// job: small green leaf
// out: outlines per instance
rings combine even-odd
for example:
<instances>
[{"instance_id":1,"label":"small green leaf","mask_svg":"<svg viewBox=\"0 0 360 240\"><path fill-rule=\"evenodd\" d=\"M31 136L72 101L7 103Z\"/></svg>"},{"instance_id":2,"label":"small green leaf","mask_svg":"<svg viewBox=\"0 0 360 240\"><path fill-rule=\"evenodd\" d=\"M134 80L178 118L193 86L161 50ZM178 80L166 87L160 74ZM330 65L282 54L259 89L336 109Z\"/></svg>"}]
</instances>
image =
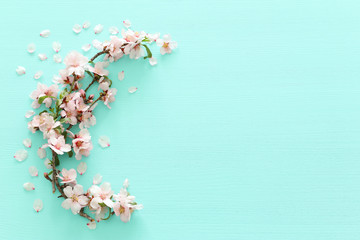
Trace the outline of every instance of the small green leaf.
<instances>
[{"instance_id":1,"label":"small green leaf","mask_svg":"<svg viewBox=\"0 0 360 240\"><path fill-rule=\"evenodd\" d=\"M49 177L53 172L52 170L48 173Z\"/></svg>"},{"instance_id":2,"label":"small green leaf","mask_svg":"<svg viewBox=\"0 0 360 240\"><path fill-rule=\"evenodd\" d=\"M68 155L70 159L73 155L73 151L72 150L68 152Z\"/></svg>"},{"instance_id":3,"label":"small green leaf","mask_svg":"<svg viewBox=\"0 0 360 240\"><path fill-rule=\"evenodd\" d=\"M97 203L102 207L106 207L106 204L102 203Z\"/></svg>"},{"instance_id":4,"label":"small green leaf","mask_svg":"<svg viewBox=\"0 0 360 240\"><path fill-rule=\"evenodd\" d=\"M45 99L50 97L51 98L57 99L55 97L51 96L43 96L39 98L38 101L39 104L42 104Z\"/></svg>"},{"instance_id":5,"label":"small green leaf","mask_svg":"<svg viewBox=\"0 0 360 240\"><path fill-rule=\"evenodd\" d=\"M111 217L112 213L111 215L111 210L109 208L108 212L109 210L109 214L107 218L102 218L102 220L107 220Z\"/></svg>"},{"instance_id":6,"label":"small green leaf","mask_svg":"<svg viewBox=\"0 0 360 240\"><path fill-rule=\"evenodd\" d=\"M58 156L59 155L55 155L55 166L58 166L60 163Z\"/></svg>"},{"instance_id":7,"label":"small green leaf","mask_svg":"<svg viewBox=\"0 0 360 240\"><path fill-rule=\"evenodd\" d=\"M152 58L152 55L151 51L147 45L142 44L140 45L144 46L147 52L147 56L144 57L144 59L148 58Z\"/></svg>"},{"instance_id":8,"label":"small green leaf","mask_svg":"<svg viewBox=\"0 0 360 240\"><path fill-rule=\"evenodd\" d=\"M68 121L70 119L68 118L62 118L61 120L60 118L60 123L64 123Z\"/></svg>"}]
</instances>

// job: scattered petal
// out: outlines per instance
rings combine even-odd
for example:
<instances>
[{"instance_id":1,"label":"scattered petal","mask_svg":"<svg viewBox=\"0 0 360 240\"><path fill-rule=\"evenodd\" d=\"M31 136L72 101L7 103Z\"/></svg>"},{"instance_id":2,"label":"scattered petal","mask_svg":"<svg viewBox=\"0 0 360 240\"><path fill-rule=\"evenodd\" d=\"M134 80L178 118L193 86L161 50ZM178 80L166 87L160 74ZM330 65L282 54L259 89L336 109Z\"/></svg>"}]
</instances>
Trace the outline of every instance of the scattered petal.
<instances>
[{"instance_id":1,"label":"scattered petal","mask_svg":"<svg viewBox=\"0 0 360 240\"><path fill-rule=\"evenodd\" d=\"M123 184L123 187L126 188L128 188L129 184L128 178L127 180L126 178Z\"/></svg>"},{"instance_id":2,"label":"scattered petal","mask_svg":"<svg viewBox=\"0 0 360 240\"><path fill-rule=\"evenodd\" d=\"M118 74L118 78L121 82L124 78L124 71L120 72Z\"/></svg>"},{"instance_id":3,"label":"scattered petal","mask_svg":"<svg viewBox=\"0 0 360 240\"><path fill-rule=\"evenodd\" d=\"M35 114L36 113L32 110L30 110L26 112L25 117L28 118L29 118Z\"/></svg>"},{"instance_id":4,"label":"scattered petal","mask_svg":"<svg viewBox=\"0 0 360 240\"><path fill-rule=\"evenodd\" d=\"M46 60L47 58L46 54L38 54L38 58L42 61Z\"/></svg>"},{"instance_id":5,"label":"scattered petal","mask_svg":"<svg viewBox=\"0 0 360 240\"><path fill-rule=\"evenodd\" d=\"M106 136L100 136L98 140L99 145L104 148L107 147L111 146L110 145L110 139Z\"/></svg>"},{"instance_id":6,"label":"scattered petal","mask_svg":"<svg viewBox=\"0 0 360 240\"><path fill-rule=\"evenodd\" d=\"M128 90L129 93L133 93L137 91L138 88L136 87L130 87Z\"/></svg>"},{"instance_id":7,"label":"scattered petal","mask_svg":"<svg viewBox=\"0 0 360 240\"><path fill-rule=\"evenodd\" d=\"M153 66L157 64L157 59L153 57L151 58L149 58L149 62L151 66Z\"/></svg>"},{"instance_id":8,"label":"scattered petal","mask_svg":"<svg viewBox=\"0 0 360 240\"><path fill-rule=\"evenodd\" d=\"M95 185L96 184L100 184L102 181L102 176L100 174L96 174L93 178L93 184Z\"/></svg>"},{"instance_id":9,"label":"scattered petal","mask_svg":"<svg viewBox=\"0 0 360 240\"><path fill-rule=\"evenodd\" d=\"M91 23L89 21L85 21L83 25L84 30L85 29L88 29L90 27Z\"/></svg>"},{"instance_id":10,"label":"scattered petal","mask_svg":"<svg viewBox=\"0 0 360 240\"><path fill-rule=\"evenodd\" d=\"M28 156L28 152L24 149L20 149L22 150L18 150L15 154L14 157L17 161L21 161L20 162L25 160Z\"/></svg>"},{"instance_id":11,"label":"scattered petal","mask_svg":"<svg viewBox=\"0 0 360 240\"><path fill-rule=\"evenodd\" d=\"M34 202L33 207L37 213L38 212L41 211L43 207L43 203L42 200L38 199L37 198Z\"/></svg>"},{"instance_id":12,"label":"scattered petal","mask_svg":"<svg viewBox=\"0 0 360 240\"><path fill-rule=\"evenodd\" d=\"M32 142L30 138L27 138L23 140L23 143L25 147L30 148L32 144Z\"/></svg>"},{"instance_id":13,"label":"scattered petal","mask_svg":"<svg viewBox=\"0 0 360 240\"><path fill-rule=\"evenodd\" d=\"M37 71L39 72L36 72L33 78L37 80L38 79L43 75L43 72L41 71Z\"/></svg>"},{"instance_id":14,"label":"scattered petal","mask_svg":"<svg viewBox=\"0 0 360 240\"><path fill-rule=\"evenodd\" d=\"M43 30L40 34L40 36L45 38L49 37L50 33L50 30Z\"/></svg>"},{"instance_id":15,"label":"scattered petal","mask_svg":"<svg viewBox=\"0 0 360 240\"><path fill-rule=\"evenodd\" d=\"M95 26L94 29L94 33L97 34L101 33L103 30L103 25L99 24Z\"/></svg>"},{"instance_id":16,"label":"scattered petal","mask_svg":"<svg viewBox=\"0 0 360 240\"><path fill-rule=\"evenodd\" d=\"M59 63L63 62L62 61L62 56L61 58L60 54L54 54L53 58L54 62Z\"/></svg>"},{"instance_id":17,"label":"scattered petal","mask_svg":"<svg viewBox=\"0 0 360 240\"><path fill-rule=\"evenodd\" d=\"M98 41L100 40L94 39L92 42L93 47L98 50L103 50L103 47L102 42Z\"/></svg>"},{"instance_id":18,"label":"scattered petal","mask_svg":"<svg viewBox=\"0 0 360 240\"><path fill-rule=\"evenodd\" d=\"M119 31L117 27L113 26L112 25L109 29L110 34L111 34L115 35L119 33Z\"/></svg>"},{"instance_id":19,"label":"scattered petal","mask_svg":"<svg viewBox=\"0 0 360 240\"><path fill-rule=\"evenodd\" d=\"M77 24L76 23L73 27L73 31L77 34L79 34L80 33L82 29L81 25Z\"/></svg>"},{"instance_id":20,"label":"scattered petal","mask_svg":"<svg viewBox=\"0 0 360 240\"><path fill-rule=\"evenodd\" d=\"M34 166L30 166L29 168L29 172L31 176L38 176L38 169Z\"/></svg>"},{"instance_id":21,"label":"scattered petal","mask_svg":"<svg viewBox=\"0 0 360 240\"><path fill-rule=\"evenodd\" d=\"M57 54L61 49L61 43L59 42L53 42L52 45L53 49Z\"/></svg>"},{"instance_id":22,"label":"scattered petal","mask_svg":"<svg viewBox=\"0 0 360 240\"><path fill-rule=\"evenodd\" d=\"M52 169L52 167L50 159L46 158L44 162L45 167L48 169Z\"/></svg>"},{"instance_id":23,"label":"scattered petal","mask_svg":"<svg viewBox=\"0 0 360 240\"><path fill-rule=\"evenodd\" d=\"M96 221L91 221L87 223L88 228L92 230L96 228Z\"/></svg>"},{"instance_id":24,"label":"scattered petal","mask_svg":"<svg viewBox=\"0 0 360 240\"><path fill-rule=\"evenodd\" d=\"M80 162L78 166L77 165L77 170L81 176L82 175L83 175L87 169L87 164L84 162Z\"/></svg>"},{"instance_id":25,"label":"scattered petal","mask_svg":"<svg viewBox=\"0 0 360 240\"><path fill-rule=\"evenodd\" d=\"M91 44L86 44L82 46L82 50L86 52L90 50L91 48Z\"/></svg>"},{"instance_id":26,"label":"scattered petal","mask_svg":"<svg viewBox=\"0 0 360 240\"><path fill-rule=\"evenodd\" d=\"M16 70L16 72L18 75L22 75L25 74L26 71L24 67L20 66L18 66Z\"/></svg>"},{"instance_id":27,"label":"scattered petal","mask_svg":"<svg viewBox=\"0 0 360 240\"><path fill-rule=\"evenodd\" d=\"M37 152L38 156L42 159L46 157L46 150L45 149L40 147Z\"/></svg>"},{"instance_id":28,"label":"scattered petal","mask_svg":"<svg viewBox=\"0 0 360 240\"><path fill-rule=\"evenodd\" d=\"M36 189L35 188L34 184L30 182L27 182L23 184L23 188L27 191L31 191Z\"/></svg>"},{"instance_id":29,"label":"scattered petal","mask_svg":"<svg viewBox=\"0 0 360 240\"><path fill-rule=\"evenodd\" d=\"M129 28L130 28L131 24L132 23L128 20L124 20L123 23L124 27Z\"/></svg>"},{"instance_id":30,"label":"scattered petal","mask_svg":"<svg viewBox=\"0 0 360 240\"><path fill-rule=\"evenodd\" d=\"M34 43L30 43L27 48L27 51L30 53L34 53L36 49L36 47Z\"/></svg>"},{"instance_id":31,"label":"scattered petal","mask_svg":"<svg viewBox=\"0 0 360 240\"><path fill-rule=\"evenodd\" d=\"M53 77L52 81L57 84L61 82L62 80L62 78L58 75L53 75Z\"/></svg>"}]
</instances>

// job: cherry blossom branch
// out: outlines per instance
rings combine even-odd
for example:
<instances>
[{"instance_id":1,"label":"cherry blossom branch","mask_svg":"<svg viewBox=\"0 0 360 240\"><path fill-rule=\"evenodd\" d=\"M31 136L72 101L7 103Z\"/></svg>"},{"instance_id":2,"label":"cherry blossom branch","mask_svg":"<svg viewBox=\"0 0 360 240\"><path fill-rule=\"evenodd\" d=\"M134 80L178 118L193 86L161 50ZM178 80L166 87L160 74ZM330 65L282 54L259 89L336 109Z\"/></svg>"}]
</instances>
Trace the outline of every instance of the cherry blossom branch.
<instances>
[{"instance_id":1,"label":"cherry blossom branch","mask_svg":"<svg viewBox=\"0 0 360 240\"><path fill-rule=\"evenodd\" d=\"M52 157L53 161L52 162L53 176L52 180L53 184L55 184L61 195L63 197L66 199L67 198L62 189L59 183L57 178L58 170L56 168L56 158L58 157L56 153L52 150ZM55 188L53 188L53 193L55 193Z\"/></svg>"},{"instance_id":2,"label":"cherry blossom branch","mask_svg":"<svg viewBox=\"0 0 360 240\"><path fill-rule=\"evenodd\" d=\"M108 53L109 53L109 50L104 50L100 52L99 52L90 59L90 62L92 62L98 57L103 54Z\"/></svg>"},{"instance_id":3,"label":"cherry blossom branch","mask_svg":"<svg viewBox=\"0 0 360 240\"><path fill-rule=\"evenodd\" d=\"M84 212L84 208L82 208L79 213L79 215L87 219L92 222L95 221L94 219Z\"/></svg>"}]
</instances>

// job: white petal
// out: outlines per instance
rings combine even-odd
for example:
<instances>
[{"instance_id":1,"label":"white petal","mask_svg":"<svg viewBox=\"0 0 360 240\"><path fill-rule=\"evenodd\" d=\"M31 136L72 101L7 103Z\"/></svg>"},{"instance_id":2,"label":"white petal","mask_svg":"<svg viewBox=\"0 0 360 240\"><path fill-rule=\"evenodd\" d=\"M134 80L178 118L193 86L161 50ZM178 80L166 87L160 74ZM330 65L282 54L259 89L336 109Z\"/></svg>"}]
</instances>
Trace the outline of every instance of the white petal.
<instances>
[{"instance_id":1,"label":"white petal","mask_svg":"<svg viewBox=\"0 0 360 240\"><path fill-rule=\"evenodd\" d=\"M92 42L93 47L97 49L98 50L103 50L103 47L102 42L98 41L100 40L94 39Z\"/></svg>"},{"instance_id":2,"label":"white petal","mask_svg":"<svg viewBox=\"0 0 360 240\"><path fill-rule=\"evenodd\" d=\"M92 230L96 229L96 221L89 221L91 222L87 223L88 228Z\"/></svg>"},{"instance_id":3,"label":"white petal","mask_svg":"<svg viewBox=\"0 0 360 240\"><path fill-rule=\"evenodd\" d=\"M96 174L93 178L93 184L95 185L96 184L100 184L102 180L102 176L100 174Z\"/></svg>"},{"instance_id":4,"label":"white petal","mask_svg":"<svg viewBox=\"0 0 360 240\"><path fill-rule=\"evenodd\" d=\"M30 54L31 53L35 52L36 48L35 44L34 43L30 43L27 48L27 50Z\"/></svg>"},{"instance_id":5,"label":"white petal","mask_svg":"<svg viewBox=\"0 0 360 240\"><path fill-rule=\"evenodd\" d=\"M53 77L52 81L57 84L61 81L61 77L58 75L53 75Z\"/></svg>"},{"instance_id":6,"label":"white petal","mask_svg":"<svg viewBox=\"0 0 360 240\"><path fill-rule=\"evenodd\" d=\"M82 50L86 52L90 50L91 48L91 44L86 44L82 46Z\"/></svg>"},{"instance_id":7,"label":"white petal","mask_svg":"<svg viewBox=\"0 0 360 240\"><path fill-rule=\"evenodd\" d=\"M61 43L59 42L53 42L52 44L53 50L57 53L60 51L61 47Z\"/></svg>"},{"instance_id":8,"label":"white petal","mask_svg":"<svg viewBox=\"0 0 360 240\"><path fill-rule=\"evenodd\" d=\"M23 184L23 188L27 191L31 191L36 189L35 188L34 184L30 182L27 182Z\"/></svg>"},{"instance_id":9,"label":"white petal","mask_svg":"<svg viewBox=\"0 0 360 240\"><path fill-rule=\"evenodd\" d=\"M149 58L149 62L151 66L153 66L157 64L157 59L153 57L151 58Z\"/></svg>"},{"instance_id":10,"label":"white petal","mask_svg":"<svg viewBox=\"0 0 360 240\"><path fill-rule=\"evenodd\" d=\"M165 34L163 37L164 42L168 42L167 43L171 41L171 36L169 34Z\"/></svg>"},{"instance_id":11,"label":"white petal","mask_svg":"<svg viewBox=\"0 0 360 240\"><path fill-rule=\"evenodd\" d=\"M130 87L128 90L129 93L132 93L136 92L138 88L134 87Z\"/></svg>"},{"instance_id":12,"label":"white petal","mask_svg":"<svg viewBox=\"0 0 360 240\"><path fill-rule=\"evenodd\" d=\"M42 200L38 199L37 198L34 202L33 207L37 213L38 212L41 211L43 207L43 203Z\"/></svg>"},{"instance_id":13,"label":"white petal","mask_svg":"<svg viewBox=\"0 0 360 240\"><path fill-rule=\"evenodd\" d=\"M124 27L129 28L131 26L131 22L128 20L124 20L123 23Z\"/></svg>"},{"instance_id":14,"label":"white petal","mask_svg":"<svg viewBox=\"0 0 360 240\"><path fill-rule=\"evenodd\" d=\"M30 148L32 143L31 139L27 138L23 140L23 142L24 146Z\"/></svg>"},{"instance_id":15,"label":"white petal","mask_svg":"<svg viewBox=\"0 0 360 240\"><path fill-rule=\"evenodd\" d=\"M91 23L89 21L85 21L83 25L83 28L86 29L90 27Z\"/></svg>"},{"instance_id":16,"label":"white petal","mask_svg":"<svg viewBox=\"0 0 360 240\"><path fill-rule=\"evenodd\" d=\"M110 139L106 136L100 136L98 140L99 145L104 148L107 147L111 146L110 145Z\"/></svg>"},{"instance_id":17,"label":"white petal","mask_svg":"<svg viewBox=\"0 0 360 240\"><path fill-rule=\"evenodd\" d=\"M38 54L38 58L42 61L46 60L47 58L46 54L40 53L42 54Z\"/></svg>"},{"instance_id":18,"label":"white petal","mask_svg":"<svg viewBox=\"0 0 360 240\"><path fill-rule=\"evenodd\" d=\"M18 66L16 70L16 71L18 75L22 75L25 74L26 71L24 67L20 66Z\"/></svg>"},{"instance_id":19,"label":"white petal","mask_svg":"<svg viewBox=\"0 0 360 240\"><path fill-rule=\"evenodd\" d=\"M45 38L49 37L50 33L50 30L43 30L40 34L40 36Z\"/></svg>"},{"instance_id":20,"label":"white petal","mask_svg":"<svg viewBox=\"0 0 360 240\"><path fill-rule=\"evenodd\" d=\"M43 75L43 72L41 71L37 71L39 72L36 72L33 78L37 80L38 79Z\"/></svg>"},{"instance_id":21,"label":"white petal","mask_svg":"<svg viewBox=\"0 0 360 240\"><path fill-rule=\"evenodd\" d=\"M80 162L78 166L77 167L77 171L78 171L80 175L84 174L87 169L87 164L84 162Z\"/></svg>"},{"instance_id":22,"label":"white petal","mask_svg":"<svg viewBox=\"0 0 360 240\"><path fill-rule=\"evenodd\" d=\"M118 78L121 82L124 78L124 71L120 72L118 74Z\"/></svg>"},{"instance_id":23,"label":"white petal","mask_svg":"<svg viewBox=\"0 0 360 240\"><path fill-rule=\"evenodd\" d=\"M26 112L25 117L28 118L29 118L35 114L36 113L32 110L30 110Z\"/></svg>"},{"instance_id":24,"label":"white petal","mask_svg":"<svg viewBox=\"0 0 360 240\"><path fill-rule=\"evenodd\" d=\"M44 162L45 167L48 169L52 169L51 161L47 158L46 158Z\"/></svg>"},{"instance_id":25,"label":"white petal","mask_svg":"<svg viewBox=\"0 0 360 240\"><path fill-rule=\"evenodd\" d=\"M103 25L99 24L95 26L94 29L94 33L97 34L101 33L103 30Z\"/></svg>"},{"instance_id":26,"label":"white petal","mask_svg":"<svg viewBox=\"0 0 360 240\"><path fill-rule=\"evenodd\" d=\"M113 26L112 25L109 29L110 34L111 34L115 35L119 33L119 31L117 27Z\"/></svg>"},{"instance_id":27,"label":"white petal","mask_svg":"<svg viewBox=\"0 0 360 240\"><path fill-rule=\"evenodd\" d=\"M77 34L79 34L80 33L82 29L81 25L77 24L76 23L73 27L73 31Z\"/></svg>"},{"instance_id":28,"label":"white petal","mask_svg":"<svg viewBox=\"0 0 360 240\"><path fill-rule=\"evenodd\" d=\"M37 153L40 159L41 158L42 159L46 157L46 150L43 148L39 148L37 152Z\"/></svg>"},{"instance_id":29,"label":"white petal","mask_svg":"<svg viewBox=\"0 0 360 240\"><path fill-rule=\"evenodd\" d=\"M38 176L38 169L34 166L30 166L29 168L29 172L31 176Z\"/></svg>"},{"instance_id":30,"label":"white petal","mask_svg":"<svg viewBox=\"0 0 360 240\"><path fill-rule=\"evenodd\" d=\"M20 162L25 160L28 156L28 152L26 150L22 149L20 150L19 150L15 153L14 157L17 161L21 161Z\"/></svg>"},{"instance_id":31,"label":"white petal","mask_svg":"<svg viewBox=\"0 0 360 240\"><path fill-rule=\"evenodd\" d=\"M128 178L127 180L126 178L123 184L123 187L126 188L128 188L129 184Z\"/></svg>"},{"instance_id":32,"label":"white petal","mask_svg":"<svg viewBox=\"0 0 360 240\"><path fill-rule=\"evenodd\" d=\"M62 61L62 58L60 54L54 54L53 58L54 62L59 63L63 62Z\"/></svg>"}]
</instances>

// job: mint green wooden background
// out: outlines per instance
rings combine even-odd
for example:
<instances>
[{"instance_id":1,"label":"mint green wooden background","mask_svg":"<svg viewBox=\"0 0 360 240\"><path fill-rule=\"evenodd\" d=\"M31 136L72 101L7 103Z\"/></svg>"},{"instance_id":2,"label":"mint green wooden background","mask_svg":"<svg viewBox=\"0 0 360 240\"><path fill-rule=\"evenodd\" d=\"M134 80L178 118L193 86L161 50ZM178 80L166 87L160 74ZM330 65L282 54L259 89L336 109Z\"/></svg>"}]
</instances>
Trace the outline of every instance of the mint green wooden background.
<instances>
[{"instance_id":1,"label":"mint green wooden background","mask_svg":"<svg viewBox=\"0 0 360 240\"><path fill-rule=\"evenodd\" d=\"M359 240L360 234L360 2L356 0L307 0L303 1L279 0L119 1L39 1L2 1L0 41L1 65L0 212L0 239L87 239L168 240L172 239L311 240ZM123 82L115 81L115 86L120 90L111 111L102 106L96 110L98 124L90 130L96 144L91 156L86 159L89 169L78 181L88 188L93 176L99 171L117 192L126 176L130 181L130 191L146 208L136 213L128 225L115 218L100 224L95 232L87 229L85 220L61 208L61 201L51 194L51 185L40 177L31 179L27 167L34 165L44 172L43 161L37 158L36 149L44 142L39 135L31 135L27 129L24 114L29 108L31 102L27 95L37 86L32 77L37 70L45 71L41 82L50 83L53 75L61 66L52 62L51 42L58 40L63 44L62 55L94 39L92 29L75 36L71 29L74 24L90 20L93 26L98 23L105 24L105 30L98 38L107 39L110 25L121 27L123 19L130 19L135 29L171 34L180 45L173 55L160 57L158 66L151 68L147 62L124 59L111 67L113 79L118 71L125 70L127 76ZM12 157L15 151L22 148L22 140L30 135L33 140L33 147L26 162L18 163ZM46 63L26 53L26 45L35 41L40 52L46 52L50 58ZM100 149L96 142L100 135L108 135L113 143L109 149ZM33 201L40 197L44 202L44 209L37 215L32 208ZM36 184L36 191L24 192L21 184L30 180ZM15 73L16 65L24 65L28 70L26 76L18 77ZM53 32L50 38L44 40L37 35L47 27ZM63 159L63 167L77 166L78 161ZM140 89L133 95L126 93L129 86L136 86Z\"/></svg>"}]
</instances>

